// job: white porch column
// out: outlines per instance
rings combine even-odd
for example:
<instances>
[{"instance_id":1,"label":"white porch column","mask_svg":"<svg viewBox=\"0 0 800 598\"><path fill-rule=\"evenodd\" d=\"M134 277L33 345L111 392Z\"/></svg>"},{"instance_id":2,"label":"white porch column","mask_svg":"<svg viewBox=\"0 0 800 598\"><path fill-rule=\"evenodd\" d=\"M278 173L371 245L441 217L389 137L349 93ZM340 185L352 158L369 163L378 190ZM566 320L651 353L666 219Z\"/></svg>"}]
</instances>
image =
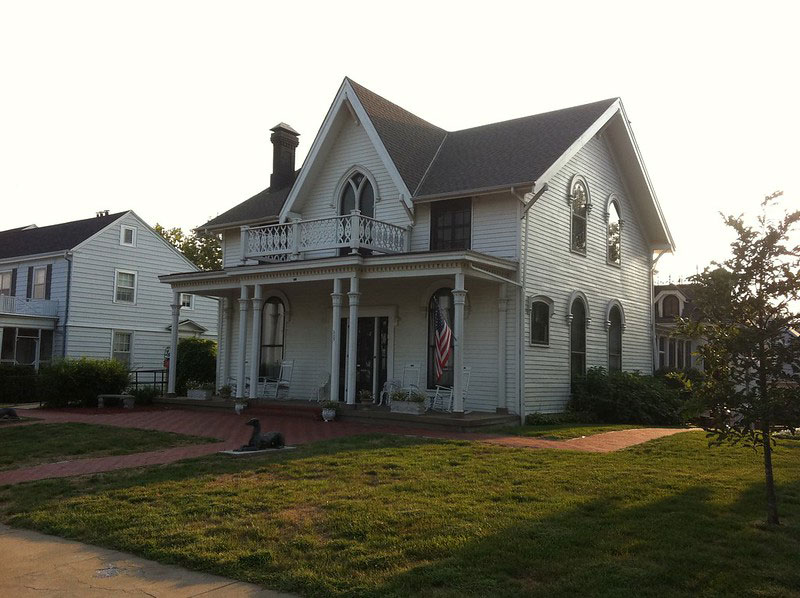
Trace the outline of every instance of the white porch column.
<instances>
[{"instance_id":1,"label":"white porch column","mask_svg":"<svg viewBox=\"0 0 800 598\"><path fill-rule=\"evenodd\" d=\"M358 317L360 296L359 287L359 279L354 275L350 280L350 292L348 293L349 311L348 328L347 349L348 347L346 378L346 403L349 405L355 405L356 389L356 363L357 341Z\"/></svg>"},{"instance_id":2,"label":"white porch column","mask_svg":"<svg viewBox=\"0 0 800 598\"><path fill-rule=\"evenodd\" d=\"M246 362L247 320L247 313L249 301L248 296L248 291L246 286L242 286L241 289L239 303L239 324L237 376L236 398L244 398L244 391L246 380Z\"/></svg>"},{"instance_id":3,"label":"white porch column","mask_svg":"<svg viewBox=\"0 0 800 598\"><path fill-rule=\"evenodd\" d=\"M250 358L250 381L249 398L253 399L257 398L260 361L261 323L262 318L263 296L262 292L264 288L260 285L255 285L254 296L252 300L252 307L253 311L252 322L252 332Z\"/></svg>"},{"instance_id":4,"label":"white porch column","mask_svg":"<svg viewBox=\"0 0 800 598\"><path fill-rule=\"evenodd\" d=\"M222 301L223 325L222 356L221 381L218 381L218 387L228 385L231 377L230 364L231 366L231 354L233 319L232 314L233 300L228 297L224 297Z\"/></svg>"},{"instance_id":5,"label":"white porch column","mask_svg":"<svg viewBox=\"0 0 800 598\"><path fill-rule=\"evenodd\" d=\"M463 398L463 374L464 360L463 356L464 346L464 311L466 292L464 288L465 282L465 277L463 273L459 273L455 275L455 284L452 293L454 297L454 321L453 325L454 345L454 359L453 363L454 373L454 383L453 387L454 399L453 411L459 413L463 413L464 409Z\"/></svg>"},{"instance_id":6,"label":"white porch column","mask_svg":"<svg viewBox=\"0 0 800 598\"><path fill-rule=\"evenodd\" d=\"M333 282L333 292L331 293L332 303L332 324L331 347L330 401L339 401L339 396L341 352L340 325L341 319L341 311L343 299L342 288L342 280L337 278Z\"/></svg>"},{"instance_id":7,"label":"white porch column","mask_svg":"<svg viewBox=\"0 0 800 598\"><path fill-rule=\"evenodd\" d=\"M500 412L507 412L506 391L506 366L507 310L508 302L506 285L502 282L499 286L498 297L498 370L497 389L498 399L497 410Z\"/></svg>"},{"instance_id":8,"label":"white porch column","mask_svg":"<svg viewBox=\"0 0 800 598\"><path fill-rule=\"evenodd\" d=\"M173 301L171 305L172 318L170 340L170 352L167 395L175 397L176 391L176 372L177 360L178 332L181 306L180 293L176 291L173 294Z\"/></svg>"}]
</instances>

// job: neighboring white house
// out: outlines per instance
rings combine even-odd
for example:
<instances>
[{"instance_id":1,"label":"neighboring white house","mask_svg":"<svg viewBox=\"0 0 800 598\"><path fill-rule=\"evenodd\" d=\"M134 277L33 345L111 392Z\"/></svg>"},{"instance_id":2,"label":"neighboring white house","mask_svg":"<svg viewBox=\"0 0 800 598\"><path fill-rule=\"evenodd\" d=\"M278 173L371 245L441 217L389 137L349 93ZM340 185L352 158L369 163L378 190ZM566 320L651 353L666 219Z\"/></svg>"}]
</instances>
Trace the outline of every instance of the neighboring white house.
<instances>
[{"instance_id":1,"label":"neighboring white house","mask_svg":"<svg viewBox=\"0 0 800 598\"><path fill-rule=\"evenodd\" d=\"M179 269L197 270L194 266L132 211L113 214L100 213L94 218L41 227L32 226L0 231L0 362L37 366L60 357L116 358L135 370L163 368L166 349L169 345L171 321L169 303L171 294L158 279L159 274ZM187 294L182 297L186 307L179 329L181 335L199 336L216 340L219 301Z\"/></svg>"},{"instance_id":2,"label":"neighboring white house","mask_svg":"<svg viewBox=\"0 0 800 598\"><path fill-rule=\"evenodd\" d=\"M430 390L438 383L455 387L455 410L522 413L562 411L569 397L571 375L596 365L650 373L653 369L652 270L654 254L673 251L673 243L619 98L454 132L438 128L345 78L300 170L295 171L294 156L299 134L283 122L273 129L273 170L270 187L205 224L201 229L222 234L223 270L212 272L184 272L161 277L174 291L220 297L223 309L217 384L235 383L238 395L258 396L261 387L248 381L276 375L281 359L295 362L288 396L300 399L314 398L321 381L331 376L330 397L353 404L359 391L378 392L387 379L400 378L409 365L421 369L420 384ZM443 307L454 338L452 355L441 381L434 376L433 298Z\"/></svg>"},{"instance_id":3,"label":"neighboring white house","mask_svg":"<svg viewBox=\"0 0 800 598\"><path fill-rule=\"evenodd\" d=\"M692 319L696 313L692 304L693 290L693 284L666 284L654 286L654 307L656 340L655 351L655 359L656 369L667 369L684 370L702 367L699 357L695 354L698 340L680 336L675 334L678 318L687 318Z\"/></svg>"}]
</instances>

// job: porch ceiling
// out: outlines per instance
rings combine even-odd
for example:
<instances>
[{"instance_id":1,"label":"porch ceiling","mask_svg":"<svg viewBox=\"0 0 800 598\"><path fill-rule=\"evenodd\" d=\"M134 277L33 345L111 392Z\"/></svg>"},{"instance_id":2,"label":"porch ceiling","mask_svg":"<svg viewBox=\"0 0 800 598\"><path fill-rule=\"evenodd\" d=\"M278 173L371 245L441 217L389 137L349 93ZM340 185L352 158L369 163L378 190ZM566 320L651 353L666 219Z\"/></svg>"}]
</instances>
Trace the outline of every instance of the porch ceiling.
<instances>
[{"instance_id":1,"label":"porch ceiling","mask_svg":"<svg viewBox=\"0 0 800 598\"><path fill-rule=\"evenodd\" d=\"M237 266L219 271L183 273L161 276L160 280L171 285L174 290L212 296L226 296L243 285L264 284L286 284L329 280L356 276L361 279L407 278L429 278L459 274L498 282L515 280L518 266L516 262L472 251L442 252L427 252L369 256L359 255L302 260L279 263L265 263Z\"/></svg>"}]
</instances>

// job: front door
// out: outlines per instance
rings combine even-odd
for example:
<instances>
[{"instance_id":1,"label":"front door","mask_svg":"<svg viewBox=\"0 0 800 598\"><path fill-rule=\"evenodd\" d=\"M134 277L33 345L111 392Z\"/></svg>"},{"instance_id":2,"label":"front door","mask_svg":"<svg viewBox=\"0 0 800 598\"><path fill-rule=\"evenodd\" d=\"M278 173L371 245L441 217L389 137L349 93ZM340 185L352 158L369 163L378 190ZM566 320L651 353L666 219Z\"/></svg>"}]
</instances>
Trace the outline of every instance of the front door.
<instances>
[{"instance_id":1,"label":"front door","mask_svg":"<svg viewBox=\"0 0 800 598\"><path fill-rule=\"evenodd\" d=\"M368 391L372 397L379 393L387 379L388 329L388 317L358 317L356 349L356 398L364 390ZM345 391L346 379L347 349L347 318L342 318L340 330L340 400L344 401L346 397Z\"/></svg>"}]
</instances>

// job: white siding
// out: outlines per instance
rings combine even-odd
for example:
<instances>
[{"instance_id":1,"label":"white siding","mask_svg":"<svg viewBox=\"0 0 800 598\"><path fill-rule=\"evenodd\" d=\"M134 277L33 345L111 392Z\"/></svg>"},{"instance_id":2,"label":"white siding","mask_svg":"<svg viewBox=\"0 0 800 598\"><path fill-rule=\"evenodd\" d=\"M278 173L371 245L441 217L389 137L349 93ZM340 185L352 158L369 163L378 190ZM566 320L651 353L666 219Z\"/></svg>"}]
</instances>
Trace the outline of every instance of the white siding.
<instances>
[{"instance_id":1,"label":"white siding","mask_svg":"<svg viewBox=\"0 0 800 598\"><path fill-rule=\"evenodd\" d=\"M134 341L132 367L145 368L162 367L164 349L170 344L167 328L171 323L172 291L168 285L160 283L157 276L174 272L191 271L193 267L132 214L128 214L89 241L74 253L67 344L68 357L110 357L111 329L129 330L134 332ZM217 332L217 300L196 296L193 310L181 310L181 319L191 319L209 330L204 337L215 339ZM137 272L136 304L114 303L115 273L117 269ZM122 224L137 227L135 247L121 246L119 241Z\"/></svg>"},{"instance_id":2,"label":"white siding","mask_svg":"<svg viewBox=\"0 0 800 598\"><path fill-rule=\"evenodd\" d=\"M222 234L223 268L233 267L241 264L241 239L240 228L225 229Z\"/></svg>"},{"instance_id":3,"label":"white siding","mask_svg":"<svg viewBox=\"0 0 800 598\"><path fill-rule=\"evenodd\" d=\"M529 313L525 319L526 357L525 362L525 391L526 411L554 412L563 410L569 398L569 327L566 320L569 295L577 289L588 297L591 321L587 328L587 367L608 365L605 313L608 302L614 298L622 302L627 323L623 336L623 369L651 373L652 357L650 307L650 269L651 253L640 229L639 220L614 163L611 153L604 139L595 137L550 181L548 190L530 211L529 224L528 256L526 260L526 292L528 296L542 294L550 297L556 305L550 324L550 346L545 347L529 346ZM570 252L570 211L566 201L571 176L582 174L588 182L593 206L588 218L587 256ZM620 201L624 225L622 231L622 266L618 267L606 263L606 227L605 206L609 193L615 193Z\"/></svg>"}]
</instances>

